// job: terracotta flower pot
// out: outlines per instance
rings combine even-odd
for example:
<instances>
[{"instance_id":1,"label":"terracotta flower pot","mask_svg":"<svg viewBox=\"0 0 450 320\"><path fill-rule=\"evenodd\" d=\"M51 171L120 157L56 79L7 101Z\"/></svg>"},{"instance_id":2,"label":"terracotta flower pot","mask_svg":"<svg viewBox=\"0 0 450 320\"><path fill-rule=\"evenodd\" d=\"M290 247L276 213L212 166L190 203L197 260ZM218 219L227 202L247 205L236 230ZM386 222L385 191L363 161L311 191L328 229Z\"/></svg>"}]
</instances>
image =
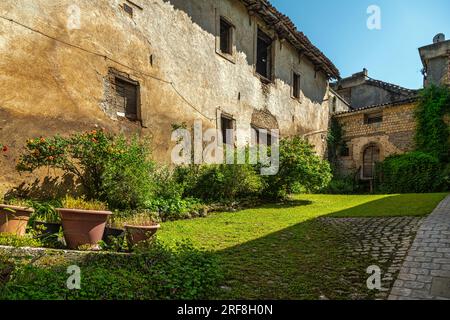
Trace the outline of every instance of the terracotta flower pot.
<instances>
[{"instance_id":1,"label":"terracotta flower pot","mask_svg":"<svg viewBox=\"0 0 450 320\"><path fill-rule=\"evenodd\" d=\"M128 243L131 245L135 245L143 241L145 241L149 239L154 236L161 226L158 223L157 225L149 226L137 226L125 225L126 234Z\"/></svg>"},{"instance_id":2,"label":"terracotta flower pot","mask_svg":"<svg viewBox=\"0 0 450 320\"><path fill-rule=\"evenodd\" d=\"M57 209L61 217L64 235L68 248L76 250L81 246L90 245L94 247L102 240L108 217L113 213L106 211L96 211L72 209Z\"/></svg>"},{"instance_id":3,"label":"terracotta flower pot","mask_svg":"<svg viewBox=\"0 0 450 320\"><path fill-rule=\"evenodd\" d=\"M24 236L26 232L26 228L31 215L34 211L33 209L22 207L13 206L5 205L0 205L0 233L7 233L14 234L20 236Z\"/></svg>"}]
</instances>

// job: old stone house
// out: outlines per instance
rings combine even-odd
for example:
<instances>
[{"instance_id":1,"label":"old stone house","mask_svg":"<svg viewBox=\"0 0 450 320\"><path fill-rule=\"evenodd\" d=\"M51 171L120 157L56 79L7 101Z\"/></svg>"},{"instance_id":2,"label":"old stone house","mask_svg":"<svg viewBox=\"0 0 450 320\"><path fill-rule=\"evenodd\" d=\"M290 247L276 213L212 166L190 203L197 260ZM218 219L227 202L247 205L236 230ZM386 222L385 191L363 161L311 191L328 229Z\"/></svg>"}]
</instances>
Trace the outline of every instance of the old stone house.
<instances>
[{"instance_id":1,"label":"old stone house","mask_svg":"<svg viewBox=\"0 0 450 320\"><path fill-rule=\"evenodd\" d=\"M282 136L302 135L316 146L318 153L324 154L326 146L325 138L329 121L329 79L339 79L339 71L327 57L313 45L303 33L299 32L289 18L281 14L266 0L96 0L5 0L0 3L0 141L10 147L9 152L0 157L0 185L10 186L27 176L18 178L13 166L25 141L30 137L49 136L91 129L96 125L116 132L137 133L152 140L155 159L167 162L174 144L171 140L172 127L185 123L190 126L195 120L203 120L203 128L240 129L242 133L232 143L243 146L249 142L252 130L279 129Z\"/></svg>"},{"instance_id":2,"label":"old stone house","mask_svg":"<svg viewBox=\"0 0 450 320\"><path fill-rule=\"evenodd\" d=\"M337 110L332 117L342 126L344 148L338 153L338 167L343 175L353 175L357 178L364 180L373 180L375 164L390 155L403 153L414 150L415 146L414 139L416 128L416 123L414 114L418 100L418 91L405 88L370 78L367 69L348 78L342 79L332 84L332 88L351 105L351 109L344 111ZM450 85L450 41L445 41L444 35L440 34L435 37L433 44L418 49L423 63L424 85L437 84L445 84Z\"/></svg>"}]
</instances>

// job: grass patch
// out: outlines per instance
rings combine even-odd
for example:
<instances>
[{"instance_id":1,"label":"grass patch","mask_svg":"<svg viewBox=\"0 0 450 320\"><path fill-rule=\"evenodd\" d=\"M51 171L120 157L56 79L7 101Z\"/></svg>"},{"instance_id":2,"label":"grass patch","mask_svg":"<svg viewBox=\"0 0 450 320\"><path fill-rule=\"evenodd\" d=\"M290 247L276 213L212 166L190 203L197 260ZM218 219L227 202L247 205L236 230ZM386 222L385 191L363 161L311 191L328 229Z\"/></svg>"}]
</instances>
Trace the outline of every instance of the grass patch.
<instances>
[{"instance_id":1,"label":"grass patch","mask_svg":"<svg viewBox=\"0 0 450 320\"><path fill-rule=\"evenodd\" d=\"M296 196L292 202L276 205L267 205L260 208L231 213L219 213L207 218L164 223L159 238L163 241L171 244L188 237L197 247L215 251L226 271L226 278L223 291L216 298L237 299L318 299L321 295L331 299L349 299L372 298L371 294L365 289L366 269L374 261L350 256L346 250L346 236L337 230L320 222L316 218L328 216L343 216L347 217L421 215L429 214L447 194L426 194L424 195L365 195L361 196L323 195L306 195Z\"/></svg>"},{"instance_id":2,"label":"grass patch","mask_svg":"<svg viewBox=\"0 0 450 320\"><path fill-rule=\"evenodd\" d=\"M331 215L334 217L388 217L411 216L419 217L429 215L435 208L448 194L446 193L434 193L430 194L406 194L371 196L360 196L362 197L366 197L371 200L363 204L339 211Z\"/></svg>"}]
</instances>

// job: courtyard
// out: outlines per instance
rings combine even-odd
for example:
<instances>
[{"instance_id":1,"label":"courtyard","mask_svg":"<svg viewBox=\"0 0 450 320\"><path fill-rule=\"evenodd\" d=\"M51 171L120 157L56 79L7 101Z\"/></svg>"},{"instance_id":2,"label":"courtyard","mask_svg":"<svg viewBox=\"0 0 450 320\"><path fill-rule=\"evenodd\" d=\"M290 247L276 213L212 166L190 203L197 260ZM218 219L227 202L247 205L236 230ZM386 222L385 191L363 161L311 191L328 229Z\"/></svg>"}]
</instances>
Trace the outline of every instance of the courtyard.
<instances>
[{"instance_id":1,"label":"courtyard","mask_svg":"<svg viewBox=\"0 0 450 320\"><path fill-rule=\"evenodd\" d=\"M430 194L374 195L297 195L284 202L233 212L216 213L208 217L163 223L157 239L169 247L187 240L200 252L209 252L217 259L220 275L214 285L209 284L205 293L209 299L281 299L294 300L329 299L346 300L387 299L422 222L447 195L443 193ZM47 251L42 256L35 257L28 251L21 252L19 248L1 247L2 252L15 257L22 265L33 264L21 275L7 278L3 269L3 299L26 299L38 297L42 299L78 299L82 297L94 299L115 298L141 299L154 298L137 290L135 281L139 278L142 286L148 285L143 274L126 272L128 263L133 266L128 257L114 258L108 262L94 262L100 254L58 252L53 255ZM66 276L55 276L55 270L64 270L75 261L81 260L89 266L89 272L100 274L83 278L82 295L71 297L64 288ZM374 265L381 269L382 290L369 290L366 283L368 277L367 268ZM177 267L174 272L183 274L183 266L188 274L180 281L186 283L194 271L187 265ZM100 289L114 281L118 281L105 298ZM171 277L170 269L165 265L164 281ZM203 280L194 284L197 291L202 292ZM54 280L54 286L42 286L38 284ZM116 296L109 296L117 290L120 294Z\"/></svg>"}]
</instances>

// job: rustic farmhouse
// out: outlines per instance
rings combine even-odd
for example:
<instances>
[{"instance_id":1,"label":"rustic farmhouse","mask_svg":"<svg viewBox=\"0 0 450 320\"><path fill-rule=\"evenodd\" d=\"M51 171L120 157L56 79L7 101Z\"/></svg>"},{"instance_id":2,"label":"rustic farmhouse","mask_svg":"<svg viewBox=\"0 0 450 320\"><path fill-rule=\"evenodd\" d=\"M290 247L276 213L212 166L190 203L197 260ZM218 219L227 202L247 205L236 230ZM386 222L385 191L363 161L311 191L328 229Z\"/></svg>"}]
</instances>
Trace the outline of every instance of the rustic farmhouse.
<instances>
[{"instance_id":1,"label":"rustic farmhouse","mask_svg":"<svg viewBox=\"0 0 450 320\"><path fill-rule=\"evenodd\" d=\"M0 3L0 140L11 148L9 153L0 158L0 184L16 183L15 161L27 138L69 133L99 126L118 132L137 133L152 140L155 158L167 162L174 144L171 140L172 128L181 124L192 125L194 120L202 119L204 128L239 129L247 133L236 136L235 144L244 145L249 142L252 130L267 129L279 129L282 136L302 135L316 146L317 152L324 155L326 147L326 136L329 120L329 79L339 79L339 71L327 57L313 45L303 33L299 32L289 18L281 14L267 0L172 0L168 1L118 0L92 1L88 0L11 0Z\"/></svg>"}]
</instances>

